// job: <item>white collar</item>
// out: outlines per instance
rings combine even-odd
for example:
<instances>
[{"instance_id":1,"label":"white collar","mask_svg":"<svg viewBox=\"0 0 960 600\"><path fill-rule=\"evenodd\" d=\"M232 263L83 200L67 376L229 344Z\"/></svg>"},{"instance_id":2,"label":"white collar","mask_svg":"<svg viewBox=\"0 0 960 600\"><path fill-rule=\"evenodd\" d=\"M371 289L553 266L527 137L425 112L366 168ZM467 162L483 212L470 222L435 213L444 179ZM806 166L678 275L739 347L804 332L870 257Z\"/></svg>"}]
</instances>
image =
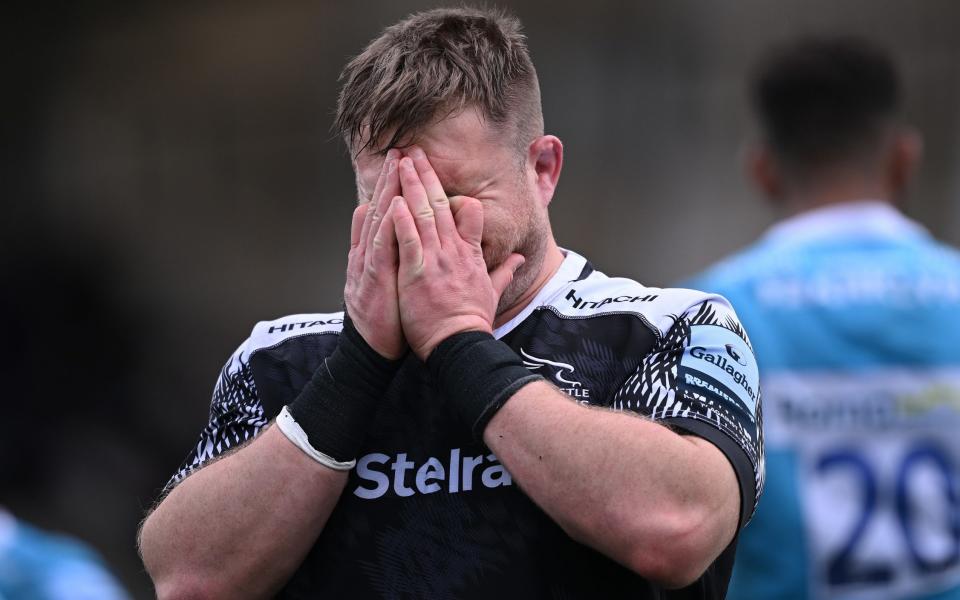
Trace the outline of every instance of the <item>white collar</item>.
<instances>
[{"instance_id":1,"label":"white collar","mask_svg":"<svg viewBox=\"0 0 960 600\"><path fill-rule=\"evenodd\" d=\"M909 219L887 202L876 200L862 200L834 204L806 211L777 223L768 229L762 241L779 245L801 243L819 239L840 237L902 239L929 235L926 229L917 223Z\"/></svg>"},{"instance_id":2,"label":"white collar","mask_svg":"<svg viewBox=\"0 0 960 600\"><path fill-rule=\"evenodd\" d=\"M547 304L548 299L562 289L569 283L577 278L583 270L587 262L585 258L575 252L560 248L565 257L559 268L538 293L519 313L507 322L494 330L493 334L498 340L506 335L529 316L537 307Z\"/></svg>"}]
</instances>

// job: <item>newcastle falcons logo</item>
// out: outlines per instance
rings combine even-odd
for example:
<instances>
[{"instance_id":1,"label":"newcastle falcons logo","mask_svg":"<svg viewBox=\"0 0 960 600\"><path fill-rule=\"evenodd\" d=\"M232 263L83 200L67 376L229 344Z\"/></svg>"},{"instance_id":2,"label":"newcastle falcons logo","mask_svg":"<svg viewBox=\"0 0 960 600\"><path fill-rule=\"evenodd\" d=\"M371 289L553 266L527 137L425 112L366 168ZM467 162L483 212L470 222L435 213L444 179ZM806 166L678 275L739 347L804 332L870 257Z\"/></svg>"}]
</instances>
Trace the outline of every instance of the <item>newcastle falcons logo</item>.
<instances>
[{"instance_id":1,"label":"newcastle falcons logo","mask_svg":"<svg viewBox=\"0 0 960 600\"><path fill-rule=\"evenodd\" d=\"M554 378L561 388L577 388L582 387L582 383L577 381L564 378L564 373L567 372L572 375L574 371L574 366L567 363L559 362L536 357L531 355L521 348L520 351L523 357L523 362L525 367L532 371L537 371L543 367L548 366L555 369Z\"/></svg>"}]
</instances>

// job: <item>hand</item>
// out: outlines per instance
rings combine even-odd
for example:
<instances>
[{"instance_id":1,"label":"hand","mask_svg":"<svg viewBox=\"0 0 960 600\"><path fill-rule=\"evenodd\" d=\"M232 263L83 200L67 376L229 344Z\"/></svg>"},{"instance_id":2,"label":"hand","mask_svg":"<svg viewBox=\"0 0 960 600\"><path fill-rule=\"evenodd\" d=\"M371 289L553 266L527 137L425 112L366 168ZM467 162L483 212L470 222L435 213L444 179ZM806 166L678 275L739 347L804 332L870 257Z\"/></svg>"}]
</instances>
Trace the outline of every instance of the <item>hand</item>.
<instances>
[{"instance_id":1,"label":"hand","mask_svg":"<svg viewBox=\"0 0 960 600\"><path fill-rule=\"evenodd\" d=\"M403 196L393 198L391 206L399 249L398 292L403 331L411 348L418 357L425 360L436 346L446 338L457 333L474 330L491 332L499 299L524 259L520 254L513 254L489 274L482 253L483 211L480 202L473 198L461 197L455 216L435 172L421 149L413 147L399 163L399 177Z\"/></svg>"},{"instance_id":2,"label":"hand","mask_svg":"<svg viewBox=\"0 0 960 600\"><path fill-rule=\"evenodd\" d=\"M397 294L398 252L391 199L400 192L397 164L400 154L397 150L389 150L370 201L361 205L354 211L351 229L351 239L344 296L347 312L361 336L381 356L393 360L401 358L407 349L401 326Z\"/></svg>"}]
</instances>

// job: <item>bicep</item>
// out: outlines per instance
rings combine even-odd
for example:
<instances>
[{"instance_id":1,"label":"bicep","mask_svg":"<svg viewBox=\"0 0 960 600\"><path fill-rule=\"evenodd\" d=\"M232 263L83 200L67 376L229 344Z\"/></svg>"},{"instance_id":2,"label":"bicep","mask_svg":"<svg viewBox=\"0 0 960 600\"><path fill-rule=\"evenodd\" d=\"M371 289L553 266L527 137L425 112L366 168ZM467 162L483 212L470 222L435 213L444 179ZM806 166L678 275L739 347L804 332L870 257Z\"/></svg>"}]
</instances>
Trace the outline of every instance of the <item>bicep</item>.
<instances>
[{"instance_id":1,"label":"bicep","mask_svg":"<svg viewBox=\"0 0 960 600\"><path fill-rule=\"evenodd\" d=\"M670 427L697 442L704 455L714 460L721 471L734 476L737 503L740 507L737 520L741 527L750 519L762 489L763 463L759 376L753 352L745 332L728 304L711 300L694 306L676 319L617 394L615 404L634 411Z\"/></svg>"}]
</instances>

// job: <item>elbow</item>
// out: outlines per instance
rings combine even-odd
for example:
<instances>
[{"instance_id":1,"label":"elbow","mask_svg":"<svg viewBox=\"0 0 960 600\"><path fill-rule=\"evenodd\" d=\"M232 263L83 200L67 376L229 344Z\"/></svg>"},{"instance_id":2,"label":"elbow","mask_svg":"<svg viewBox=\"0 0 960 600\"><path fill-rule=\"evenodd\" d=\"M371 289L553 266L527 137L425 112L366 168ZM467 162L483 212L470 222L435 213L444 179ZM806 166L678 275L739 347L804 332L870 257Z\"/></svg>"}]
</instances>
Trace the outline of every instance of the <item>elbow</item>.
<instances>
[{"instance_id":1,"label":"elbow","mask_svg":"<svg viewBox=\"0 0 960 600\"><path fill-rule=\"evenodd\" d=\"M716 521L703 511L689 511L666 512L659 516L659 523L653 532L647 523L626 529L633 532L625 543L622 563L636 573L667 589L683 588L698 580L730 542L722 543Z\"/></svg>"},{"instance_id":2,"label":"elbow","mask_svg":"<svg viewBox=\"0 0 960 600\"><path fill-rule=\"evenodd\" d=\"M677 589L689 586L700 578L705 571L710 562L704 563L689 555L685 555L672 549L663 551L647 548L632 551L627 558L626 566L636 573L666 589Z\"/></svg>"},{"instance_id":3,"label":"elbow","mask_svg":"<svg viewBox=\"0 0 960 600\"><path fill-rule=\"evenodd\" d=\"M154 585L157 600L214 600L237 597L235 592L224 587L224 577L215 573L206 574L194 571L190 571L175 565L155 566L145 561L148 573Z\"/></svg>"},{"instance_id":4,"label":"elbow","mask_svg":"<svg viewBox=\"0 0 960 600\"><path fill-rule=\"evenodd\" d=\"M153 583L158 600L210 600L235 597L230 595L230 591L224 588L222 573L203 574L183 562L183 554L169 545L158 530L154 521L155 514L151 514L144 522L138 536L139 551L145 568Z\"/></svg>"}]
</instances>

